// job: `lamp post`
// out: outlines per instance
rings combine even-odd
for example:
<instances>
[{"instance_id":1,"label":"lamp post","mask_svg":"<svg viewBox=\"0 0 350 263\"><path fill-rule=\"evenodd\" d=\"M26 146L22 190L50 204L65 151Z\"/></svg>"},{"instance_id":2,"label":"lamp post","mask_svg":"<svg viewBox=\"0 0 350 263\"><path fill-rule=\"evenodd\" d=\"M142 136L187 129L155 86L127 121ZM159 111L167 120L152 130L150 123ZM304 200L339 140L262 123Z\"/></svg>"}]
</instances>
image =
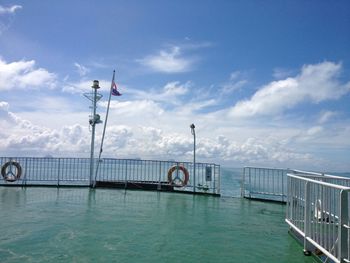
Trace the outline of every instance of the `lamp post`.
<instances>
[{"instance_id":1,"label":"lamp post","mask_svg":"<svg viewBox=\"0 0 350 263\"><path fill-rule=\"evenodd\" d=\"M192 123L190 126L191 130L191 134L192 134L194 138L193 151L193 190L195 193L196 189L196 140L195 125Z\"/></svg>"},{"instance_id":2,"label":"lamp post","mask_svg":"<svg viewBox=\"0 0 350 263\"><path fill-rule=\"evenodd\" d=\"M91 101L92 101L92 113L89 120L89 124L91 125L92 129L91 141L90 160L90 187L94 186L93 185L93 180L94 160L94 153L95 133L95 125L102 122L100 119L100 115L96 114L96 110L97 106L96 107L97 101L98 101L102 98L101 94L97 93L97 89L99 89L99 81L94 79L92 89L93 89L92 93L84 93L84 96Z\"/></svg>"}]
</instances>

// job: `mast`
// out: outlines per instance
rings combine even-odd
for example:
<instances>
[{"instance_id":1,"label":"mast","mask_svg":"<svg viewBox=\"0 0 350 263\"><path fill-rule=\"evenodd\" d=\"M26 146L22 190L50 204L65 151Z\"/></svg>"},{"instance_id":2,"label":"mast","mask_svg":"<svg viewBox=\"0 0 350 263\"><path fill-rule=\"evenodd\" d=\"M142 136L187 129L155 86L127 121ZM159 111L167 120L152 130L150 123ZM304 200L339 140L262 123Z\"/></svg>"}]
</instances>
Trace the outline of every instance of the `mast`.
<instances>
[{"instance_id":1,"label":"mast","mask_svg":"<svg viewBox=\"0 0 350 263\"><path fill-rule=\"evenodd\" d=\"M96 114L97 102L98 101L102 98L101 94L97 93L97 89L99 89L99 81L94 79L92 89L93 89L92 93L84 93L84 96L91 101L92 101L92 115L90 115L89 124L91 125L92 129L91 141L90 158L90 187L92 187L94 183L93 182L94 161L94 154L95 134L95 125L102 122L100 119L100 115Z\"/></svg>"}]
</instances>

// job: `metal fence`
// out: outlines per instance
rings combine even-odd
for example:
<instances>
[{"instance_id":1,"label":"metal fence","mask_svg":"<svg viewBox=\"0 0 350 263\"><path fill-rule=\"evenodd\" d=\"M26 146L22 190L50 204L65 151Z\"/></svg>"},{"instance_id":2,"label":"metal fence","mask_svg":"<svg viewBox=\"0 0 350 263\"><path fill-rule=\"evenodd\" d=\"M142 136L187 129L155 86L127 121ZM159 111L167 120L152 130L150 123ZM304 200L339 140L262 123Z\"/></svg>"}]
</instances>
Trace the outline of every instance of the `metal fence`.
<instances>
[{"instance_id":1,"label":"metal fence","mask_svg":"<svg viewBox=\"0 0 350 263\"><path fill-rule=\"evenodd\" d=\"M304 252L314 252L319 255L322 254L326 263L329 259L335 262L350 262L350 213L349 209L350 199L350 187L343 186L349 184L349 178L342 178L337 176L314 174L316 173L300 173L300 171L296 171L297 174L287 174L288 193L287 202L286 221L292 229L298 233L304 240Z\"/></svg>"},{"instance_id":2,"label":"metal fence","mask_svg":"<svg viewBox=\"0 0 350 263\"><path fill-rule=\"evenodd\" d=\"M286 200L287 188L286 179L287 173L291 171L287 169L270 168L252 167L244 167L241 185L241 196L248 198L269 200L285 202Z\"/></svg>"},{"instance_id":3,"label":"metal fence","mask_svg":"<svg viewBox=\"0 0 350 263\"><path fill-rule=\"evenodd\" d=\"M216 194L220 194L220 166L212 163L196 163L194 176L193 172L194 168L193 163L187 162L164 161L152 160L118 159L112 159L108 158L102 159L97 164L97 159L94 160L94 167L99 166L98 173L94 170L92 178L90 178L90 159L86 158L50 158L18 157L14 158L0 157L1 172L0 181L0 185L18 185L16 186L43 185L72 186L87 186L94 185L99 182L123 182L127 185L129 183L143 183L160 185L169 185L173 186L174 191L183 191ZM171 167L173 172L169 174Z\"/></svg>"}]
</instances>

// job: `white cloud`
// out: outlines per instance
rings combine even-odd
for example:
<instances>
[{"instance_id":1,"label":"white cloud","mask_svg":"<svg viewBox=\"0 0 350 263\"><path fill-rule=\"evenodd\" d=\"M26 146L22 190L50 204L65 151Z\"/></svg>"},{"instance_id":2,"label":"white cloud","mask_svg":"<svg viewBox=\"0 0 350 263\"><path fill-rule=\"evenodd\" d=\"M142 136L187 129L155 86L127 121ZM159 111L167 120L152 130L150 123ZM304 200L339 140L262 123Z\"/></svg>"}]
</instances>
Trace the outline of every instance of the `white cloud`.
<instances>
[{"instance_id":1,"label":"white cloud","mask_svg":"<svg viewBox=\"0 0 350 263\"><path fill-rule=\"evenodd\" d=\"M181 105L181 100L180 102L181 97L189 93L190 87L191 89L192 84L191 82L181 83L179 81L167 82L161 89L140 90L129 88L125 88L125 93L128 98L132 97L133 100L142 101L146 100L151 101L157 103L161 102L163 106L170 105Z\"/></svg>"},{"instance_id":2,"label":"white cloud","mask_svg":"<svg viewBox=\"0 0 350 263\"><path fill-rule=\"evenodd\" d=\"M321 113L319 119L318 118L318 123L323 124L331 120L331 118L336 116L337 114L338 116L338 112L332 111L325 111Z\"/></svg>"},{"instance_id":3,"label":"white cloud","mask_svg":"<svg viewBox=\"0 0 350 263\"><path fill-rule=\"evenodd\" d=\"M330 62L324 62L319 64L303 66L300 74L296 77L278 81L274 81L258 90L250 99L238 102L230 111L231 116L240 117L248 117L262 115L277 115L282 113L287 109L289 109L304 101L309 101L313 103L318 103L326 100L337 99L350 91L350 82L349 82L343 84L337 81L343 65Z\"/></svg>"},{"instance_id":4,"label":"white cloud","mask_svg":"<svg viewBox=\"0 0 350 263\"><path fill-rule=\"evenodd\" d=\"M1 133L0 144L0 152L3 152L7 154L15 152L19 155L35 154L35 156L48 154L58 154L62 152L80 153L89 151L89 135L88 128L77 124L70 126L64 126L59 130L51 129L36 125L29 121L21 118L9 111L9 105L5 102L0 102L0 116L7 116L7 118L2 118L0 122ZM11 127L11 129L6 129L6 127Z\"/></svg>"},{"instance_id":5,"label":"white cloud","mask_svg":"<svg viewBox=\"0 0 350 263\"><path fill-rule=\"evenodd\" d=\"M248 80L244 79L242 73L239 71L235 71L230 74L230 78L229 81L228 81L223 84L222 83L222 87L220 91L222 95L228 95L228 94L240 89L247 84Z\"/></svg>"},{"instance_id":6,"label":"white cloud","mask_svg":"<svg viewBox=\"0 0 350 263\"><path fill-rule=\"evenodd\" d=\"M191 83L187 82L183 84L177 81L173 81L175 82L170 82L166 84L160 92L154 91L152 91L146 95L148 98L154 100L154 101L163 102L163 104L175 104L177 105L182 104L179 99L181 97L189 92L189 88L191 87Z\"/></svg>"},{"instance_id":7,"label":"white cloud","mask_svg":"<svg viewBox=\"0 0 350 263\"><path fill-rule=\"evenodd\" d=\"M115 112L114 116L117 116L125 118L128 117L135 117L140 116L143 118L148 117L156 117L162 114L163 114L164 110L155 102L151 100L142 100L124 101L120 101L114 100L110 102L110 109ZM98 104L103 107L107 107L107 101L102 102Z\"/></svg>"},{"instance_id":8,"label":"white cloud","mask_svg":"<svg viewBox=\"0 0 350 263\"><path fill-rule=\"evenodd\" d=\"M164 93L162 94L166 99L170 98L174 96L183 95L187 93L188 91L189 82L184 85L179 85L179 83L177 80L176 82L172 82L168 83L164 86Z\"/></svg>"},{"instance_id":9,"label":"white cloud","mask_svg":"<svg viewBox=\"0 0 350 263\"><path fill-rule=\"evenodd\" d=\"M182 49L178 46L174 46L167 50L161 50L158 54L146 56L146 57L137 61L140 63L148 67L157 72L172 73L188 72L188 71L192 70L194 59L190 58L186 58L182 56Z\"/></svg>"},{"instance_id":10,"label":"white cloud","mask_svg":"<svg viewBox=\"0 0 350 263\"><path fill-rule=\"evenodd\" d=\"M196 123L197 131L197 156L199 161L221 162L232 165L258 165L302 168L311 163L316 166L322 166L322 161L306 151L308 142L325 137L324 130L321 126L313 126L303 131L295 131L296 136L289 132L292 140L286 142L280 138L289 138L283 131L277 131L272 135L263 136L262 129L256 129L248 127L237 127L237 123L231 124L224 119L213 119L198 115L192 115L198 118ZM123 102L113 101L108 124L103 152L103 157L125 158L134 156L149 159L171 159L192 161L193 138L190 132L189 126L184 124L191 124L177 111L165 111L151 101L141 101ZM36 125L31 122L21 118L9 111L10 105L6 102L0 102L0 152L7 154L42 156L48 155L59 156L79 156L88 157L90 146L90 134L87 126L79 124L67 125L54 129ZM349 135L350 128L342 134L334 134L331 138L337 138L337 146L342 144L342 137ZM98 125L95 149L98 149L102 133L102 125ZM225 135L220 135L221 126L215 124L219 122L229 128ZM272 134L272 129L265 128L265 134ZM300 149L296 148L298 142L302 144ZM5 129L10 125L11 129Z\"/></svg>"},{"instance_id":11,"label":"white cloud","mask_svg":"<svg viewBox=\"0 0 350 263\"><path fill-rule=\"evenodd\" d=\"M2 33L9 29L13 21L15 12L23 7L19 5L14 5L9 7L5 7L0 5L0 18L1 16L0 25L0 35L1 37Z\"/></svg>"},{"instance_id":12,"label":"white cloud","mask_svg":"<svg viewBox=\"0 0 350 263\"><path fill-rule=\"evenodd\" d=\"M51 88L55 87L56 83L56 75L47 71L46 69L41 68L37 68L34 60L28 61L23 61L25 60L9 63L8 63L0 58L0 90L23 89Z\"/></svg>"},{"instance_id":13,"label":"white cloud","mask_svg":"<svg viewBox=\"0 0 350 263\"><path fill-rule=\"evenodd\" d=\"M321 126L315 126L313 127L312 127L306 131L306 134L310 136L314 136L314 135L318 134L323 131L323 127Z\"/></svg>"},{"instance_id":14,"label":"white cloud","mask_svg":"<svg viewBox=\"0 0 350 263\"><path fill-rule=\"evenodd\" d=\"M86 75L86 74L91 70L89 69L84 66L80 64L75 62L74 65L76 67L78 74L82 77Z\"/></svg>"},{"instance_id":15,"label":"white cloud","mask_svg":"<svg viewBox=\"0 0 350 263\"><path fill-rule=\"evenodd\" d=\"M281 79L286 78L292 75L294 71L282 68L275 68L273 71L273 77L277 79Z\"/></svg>"},{"instance_id":16,"label":"white cloud","mask_svg":"<svg viewBox=\"0 0 350 263\"><path fill-rule=\"evenodd\" d=\"M5 7L0 5L0 15L7 14L12 14L16 12L18 10L22 8L22 6L20 5L14 5L9 7Z\"/></svg>"},{"instance_id":17,"label":"white cloud","mask_svg":"<svg viewBox=\"0 0 350 263\"><path fill-rule=\"evenodd\" d=\"M9 110L9 105L8 103L4 101L0 101L0 124L1 122L3 126L4 124L5 123L11 125L17 122L16 116L12 113ZM4 127L5 129L5 126Z\"/></svg>"},{"instance_id":18,"label":"white cloud","mask_svg":"<svg viewBox=\"0 0 350 263\"><path fill-rule=\"evenodd\" d=\"M197 153L198 161L223 162L231 166L256 165L304 168L310 164L323 168L325 154L318 152L319 148L329 150L328 157L335 151L348 147L347 139L350 135L349 123L332 122L335 126L330 128L322 125L333 118L336 112L322 112L320 117L306 124L301 120L292 123L282 117L278 123L261 122L260 118L242 119L236 118L234 122L226 112L233 109L220 105L220 99L202 95L204 91L191 82L172 81L158 88L154 88L147 91L125 88L122 97L112 98L103 157L136 157L152 159L162 159L191 160L193 139L189 126L193 121L196 125L197 137ZM72 107L71 99L65 99L63 92L57 99L43 95L35 104L38 111L22 112L23 108L28 111L28 103L23 102L22 109L14 108L16 113L11 112L9 103L0 101L0 152L4 154L25 155L82 156L89 157L90 135L88 127L88 100L84 106L76 98ZM297 77L271 83L261 88L248 102L252 104L258 102L257 97L264 102L274 104L270 109L261 108L264 114L277 114L304 101L315 102L337 98L348 91L348 85L337 82L341 65L332 63L328 65L322 64L305 66ZM65 85L65 91L82 93L91 91L92 80ZM103 121L108 98L104 98L98 104L98 111ZM230 79L233 83L242 80L241 72L232 72ZM97 125L96 149L99 146L103 125ZM101 91L109 91L110 81L100 81ZM16 70L26 72L27 64L23 62L22 69L16 64ZM54 111L61 106L66 109L64 113ZM210 111L209 107L214 105L222 110ZM338 160L336 154L329 159L334 163ZM9 77L9 82L14 82L19 74L13 74L14 80ZM310 79L314 79L320 89L316 89ZM280 99L288 105L278 103L276 99ZM312 94L316 91L321 94ZM44 113L45 108L50 110ZM262 114L258 111L255 115Z\"/></svg>"}]
</instances>

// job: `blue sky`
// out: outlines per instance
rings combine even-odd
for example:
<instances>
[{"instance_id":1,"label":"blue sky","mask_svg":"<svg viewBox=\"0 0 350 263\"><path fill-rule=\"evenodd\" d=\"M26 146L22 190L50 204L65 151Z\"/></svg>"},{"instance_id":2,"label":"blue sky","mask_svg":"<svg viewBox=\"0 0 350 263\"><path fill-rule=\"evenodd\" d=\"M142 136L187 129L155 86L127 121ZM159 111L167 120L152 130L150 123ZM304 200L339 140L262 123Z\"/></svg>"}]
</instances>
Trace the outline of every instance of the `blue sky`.
<instances>
[{"instance_id":1,"label":"blue sky","mask_svg":"<svg viewBox=\"0 0 350 263\"><path fill-rule=\"evenodd\" d=\"M350 56L348 50L350 43L350 3L346 1L48 1L1 1L0 6L0 149L1 155L70 156L89 156L90 133L88 125L89 103L81 94L89 91L93 79L100 80L103 97L97 110L104 117L108 92L113 69L116 69L116 79L123 97L113 98L104 152L106 157L138 157L150 159L168 159L191 160L192 141L189 126L193 121L197 125L198 147L197 157L203 161L212 161L231 166L256 165L335 171L349 171L350 138L350 109L348 105L350 88ZM97 130L98 141L102 132L102 124Z\"/></svg>"}]
</instances>

